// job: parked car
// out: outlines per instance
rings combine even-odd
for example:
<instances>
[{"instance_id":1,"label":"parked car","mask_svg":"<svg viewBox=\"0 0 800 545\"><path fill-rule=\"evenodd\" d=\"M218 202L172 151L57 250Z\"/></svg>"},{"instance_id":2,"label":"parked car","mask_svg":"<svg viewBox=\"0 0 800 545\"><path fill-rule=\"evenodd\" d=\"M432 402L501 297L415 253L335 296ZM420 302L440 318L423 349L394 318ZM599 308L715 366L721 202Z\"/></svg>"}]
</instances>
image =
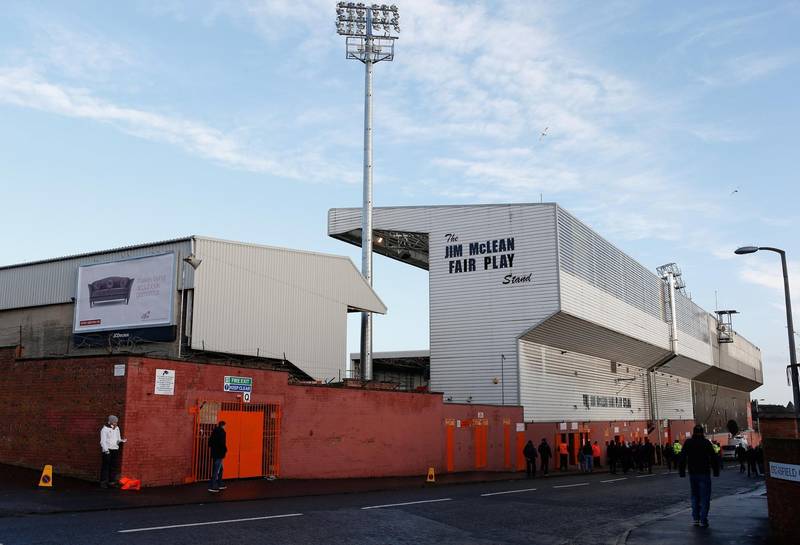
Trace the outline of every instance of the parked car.
<instances>
[{"instance_id":1,"label":"parked car","mask_svg":"<svg viewBox=\"0 0 800 545\"><path fill-rule=\"evenodd\" d=\"M722 457L723 461L731 461L736 460L736 452L737 445L733 444L725 445L721 446L722 452Z\"/></svg>"}]
</instances>

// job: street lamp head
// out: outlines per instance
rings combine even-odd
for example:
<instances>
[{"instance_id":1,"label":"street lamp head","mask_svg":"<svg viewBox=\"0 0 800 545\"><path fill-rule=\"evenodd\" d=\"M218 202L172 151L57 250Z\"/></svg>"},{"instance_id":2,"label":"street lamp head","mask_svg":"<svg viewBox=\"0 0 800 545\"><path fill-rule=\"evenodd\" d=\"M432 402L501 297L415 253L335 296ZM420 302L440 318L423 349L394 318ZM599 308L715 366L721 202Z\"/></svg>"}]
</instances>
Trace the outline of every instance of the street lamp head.
<instances>
[{"instance_id":1,"label":"street lamp head","mask_svg":"<svg viewBox=\"0 0 800 545\"><path fill-rule=\"evenodd\" d=\"M749 254L757 252L759 249L759 247L753 246L745 246L738 248L735 250L735 254L740 255Z\"/></svg>"}]
</instances>

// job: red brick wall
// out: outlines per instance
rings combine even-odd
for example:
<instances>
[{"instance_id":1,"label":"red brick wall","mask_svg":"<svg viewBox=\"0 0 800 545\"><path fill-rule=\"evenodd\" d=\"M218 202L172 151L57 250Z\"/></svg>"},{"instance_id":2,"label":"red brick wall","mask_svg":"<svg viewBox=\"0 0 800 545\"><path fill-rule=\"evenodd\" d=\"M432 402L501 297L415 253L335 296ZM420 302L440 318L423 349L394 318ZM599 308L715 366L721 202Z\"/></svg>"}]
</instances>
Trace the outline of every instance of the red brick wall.
<instances>
[{"instance_id":1,"label":"red brick wall","mask_svg":"<svg viewBox=\"0 0 800 545\"><path fill-rule=\"evenodd\" d=\"M771 437L776 438L798 438L796 418L791 417L785 418L761 418L759 421L759 427L762 439Z\"/></svg>"},{"instance_id":2,"label":"red brick wall","mask_svg":"<svg viewBox=\"0 0 800 545\"><path fill-rule=\"evenodd\" d=\"M770 525L777 543L797 543L797 537L800 533L800 519L797 515L797 506L800 499L800 483L786 480L773 478L769 476L766 479L768 505ZM764 453L768 476L769 474L769 461L800 465L800 440L791 438L784 438L764 437Z\"/></svg>"},{"instance_id":3,"label":"red brick wall","mask_svg":"<svg viewBox=\"0 0 800 545\"><path fill-rule=\"evenodd\" d=\"M441 395L310 386L288 385L285 373L132 357L128 367L127 426L125 433L129 440L123 457L124 471L151 485L180 483L191 473L191 448L194 418L189 409L199 400L235 400L235 394L222 392L223 376L234 374L254 377L252 402L281 403L282 419L280 443L281 476L285 478L334 478L403 475L424 475L430 466L440 472L444 470L444 417L475 418L478 411L483 411L490 424L488 442L488 470L503 470L503 418L521 419L521 408L443 404ZM460 455L456 470L475 470L472 429L456 434L456 448ZM176 369L175 396L157 396L152 393L156 368Z\"/></svg>"},{"instance_id":4,"label":"red brick wall","mask_svg":"<svg viewBox=\"0 0 800 545\"><path fill-rule=\"evenodd\" d=\"M0 356L0 462L39 469L46 464L52 464L57 472L93 479L98 477L100 461L99 431L110 413L119 416L123 431L125 424L125 377L113 377L113 365L123 360L115 358L27 360L13 360L13 352L4 351Z\"/></svg>"}]
</instances>

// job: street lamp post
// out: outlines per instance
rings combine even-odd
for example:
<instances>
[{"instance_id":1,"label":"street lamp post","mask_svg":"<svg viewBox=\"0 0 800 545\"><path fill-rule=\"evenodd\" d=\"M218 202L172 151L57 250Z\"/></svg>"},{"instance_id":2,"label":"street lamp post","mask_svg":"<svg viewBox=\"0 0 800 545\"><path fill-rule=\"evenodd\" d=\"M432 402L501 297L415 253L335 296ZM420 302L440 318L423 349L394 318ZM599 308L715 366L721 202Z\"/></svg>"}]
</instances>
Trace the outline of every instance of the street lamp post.
<instances>
[{"instance_id":1,"label":"street lamp post","mask_svg":"<svg viewBox=\"0 0 800 545\"><path fill-rule=\"evenodd\" d=\"M340 2L336 6L336 23L337 33L346 37L346 58L361 61L365 66L364 149L363 172L362 243L362 276L372 286L372 248L373 244L372 225L373 194L372 189L372 109L373 65L381 61L392 61L394 54L394 42L400 33L398 8L394 5L379 4L366 5L362 3ZM372 380L372 314L368 312L361 312L361 334L360 357L362 380Z\"/></svg>"},{"instance_id":2,"label":"street lamp post","mask_svg":"<svg viewBox=\"0 0 800 545\"><path fill-rule=\"evenodd\" d=\"M788 331L790 363L792 382L794 409L798 427L798 431L800 431L800 383L798 379L798 368L794 335L791 300L787 264L785 251L777 248L769 247L745 246L735 250L736 254L741 255L754 253L760 250L772 251L778 253L781 258L785 296L786 315Z\"/></svg>"}]
</instances>

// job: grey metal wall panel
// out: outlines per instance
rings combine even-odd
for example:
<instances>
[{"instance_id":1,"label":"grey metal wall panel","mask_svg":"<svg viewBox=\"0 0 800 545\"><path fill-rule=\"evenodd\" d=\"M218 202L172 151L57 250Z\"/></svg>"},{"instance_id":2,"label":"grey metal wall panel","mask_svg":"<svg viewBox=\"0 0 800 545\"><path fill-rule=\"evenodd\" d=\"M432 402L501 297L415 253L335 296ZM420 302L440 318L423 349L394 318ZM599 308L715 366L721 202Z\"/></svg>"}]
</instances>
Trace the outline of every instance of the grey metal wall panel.
<instances>
[{"instance_id":1,"label":"grey metal wall panel","mask_svg":"<svg viewBox=\"0 0 800 545\"><path fill-rule=\"evenodd\" d=\"M431 390L441 391L455 402L496 403L517 404L518 400L516 338L532 326L558 310L558 274L556 262L555 209L553 204L501 205L374 208L374 229L429 233ZM469 256L469 243L500 239L513 237L515 242L513 267L506 269L483 269L483 258L491 255ZM351 231L360 227L360 209L336 209L329 212L329 232L333 234ZM464 257L477 259L475 272L451 273L445 252L448 245L463 245ZM522 276L531 273L532 283L503 285L502 281L507 274ZM458 241L446 242L446 234L457 235Z\"/></svg>"},{"instance_id":2,"label":"grey metal wall panel","mask_svg":"<svg viewBox=\"0 0 800 545\"><path fill-rule=\"evenodd\" d=\"M689 420L694 418L691 380L681 377L662 372L655 372L655 378L656 384L655 389L658 406L658 410L657 415L659 419Z\"/></svg>"},{"instance_id":3,"label":"grey metal wall panel","mask_svg":"<svg viewBox=\"0 0 800 545\"><path fill-rule=\"evenodd\" d=\"M649 405L647 400L646 373L640 366L619 362L616 373L612 373L610 361L574 352L567 352L535 343L519 340L521 369L526 377L528 386L523 392L523 403L526 421L549 421L572 420L585 421L608 420L646 420L649 416ZM583 395L607 398L622 398L630 400L630 406L598 406L590 402L588 409L584 403Z\"/></svg>"},{"instance_id":4,"label":"grey metal wall panel","mask_svg":"<svg viewBox=\"0 0 800 545\"><path fill-rule=\"evenodd\" d=\"M188 238L160 243L129 247L95 253L72 256L51 260L5 267L0 268L0 310L65 303L69 303L75 295L77 276L77 271L79 266L171 252L176 253L176 259L180 260L190 253L191 244ZM189 266L186 276L188 289L192 287L193 275Z\"/></svg>"},{"instance_id":5,"label":"grey metal wall panel","mask_svg":"<svg viewBox=\"0 0 800 545\"><path fill-rule=\"evenodd\" d=\"M343 372L346 359L346 316L349 305L385 313L385 308L347 258L293 250L198 238L196 253L203 261L196 274L191 346L196 349L280 359L284 357L316 379L338 379Z\"/></svg>"}]
</instances>

